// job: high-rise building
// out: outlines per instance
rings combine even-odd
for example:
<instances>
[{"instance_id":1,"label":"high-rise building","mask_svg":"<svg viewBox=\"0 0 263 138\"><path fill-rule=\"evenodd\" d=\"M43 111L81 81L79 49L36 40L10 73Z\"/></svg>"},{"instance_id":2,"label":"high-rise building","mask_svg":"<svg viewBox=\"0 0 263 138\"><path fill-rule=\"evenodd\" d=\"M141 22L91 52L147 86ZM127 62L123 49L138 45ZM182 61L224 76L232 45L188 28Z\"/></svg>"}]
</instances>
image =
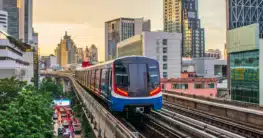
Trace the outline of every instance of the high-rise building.
<instances>
[{"instance_id":1,"label":"high-rise building","mask_svg":"<svg viewBox=\"0 0 263 138\"><path fill-rule=\"evenodd\" d=\"M93 64L99 63L98 62L98 49L97 48L93 43L90 47L86 46L85 51L84 57L84 61L87 61Z\"/></svg>"},{"instance_id":2,"label":"high-rise building","mask_svg":"<svg viewBox=\"0 0 263 138\"><path fill-rule=\"evenodd\" d=\"M8 13L8 34L9 34L14 37L14 38L19 39L26 43L34 45L33 44L33 32L32 21L33 7L32 0L1 0L0 3L2 9Z\"/></svg>"},{"instance_id":3,"label":"high-rise building","mask_svg":"<svg viewBox=\"0 0 263 138\"><path fill-rule=\"evenodd\" d=\"M6 32L7 32L8 28L8 13L6 11L0 10L0 29Z\"/></svg>"},{"instance_id":4,"label":"high-rise building","mask_svg":"<svg viewBox=\"0 0 263 138\"><path fill-rule=\"evenodd\" d=\"M84 61L89 61L89 55L90 51L89 53L89 48L90 47L86 46L84 56Z\"/></svg>"},{"instance_id":5,"label":"high-rise building","mask_svg":"<svg viewBox=\"0 0 263 138\"><path fill-rule=\"evenodd\" d=\"M24 10L25 10L24 13L24 21L25 19L24 24L24 42L28 43L29 44L33 44L33 37L35 37L31 34L34 34L33 31L32 23L33 11L32 12L33 8L33 4L32 0L24 0L25 5Z\"/></svg>"},{"instance_id":6,"label":"high-rise building","mask_svg":"<svg viewBox=\"0 0 263 138\"><path fill-rule=\"evenodd\" d=\"M262 0L226 0L226 6L227 26L227 30L235 29L236 28L249 25L254 23L258 23L259 25L259 30L260 38L263 38L263 11L262 13L263 8L263 4Z\"/></svg>"},{"instance_id":7,"label":"high-rise building","mask_svg":"<svg viewBox=\"0 0 263 138\"><path fill-rule=\"evenodd\" d=\"M154 59L158 60L160 69L160 74L161 78L176 78L180 77L181 71L181 45L182 37L181 33L172 32L174 33L166 32L144 32L140 34L139 34L127 39L122 41L117 44L118 49L117 53L118 57L135 55L144 56Z\"/></svg>"},{"instance_id":8,"label":"high-rise building","mask_svg":"<svg viewBox=\"0 0 263 138\"><path fill-rule=\"evenodd\" d=\"M263 67L263 55L262 51L263 43L263 4L262 0L226 0L227 28L227 42L226 46L227 50L228 70L228 77L229 81L228 86L230 90L232 100L258 104L263 106L263 88L262 90L263 82L259 79L263 78L263 73L260 71Z\"/></svg>"},{"instance_id":9,"label":"high-rise building","mask_svg":"<svg viewBox=\"0 0 263 138\"><path fill-rule=\"evenodd\" d=\"M198 0L164 0L163 9L164 9L163 14L164 12L164 31L169 32L178 32L183 34L182 49L182 56L185 57L191 57L195 58L198 57L202 57L204 56L205 46L205 34L204 29L199 26L201 26L201 22L198 16Z\"/></svg>"},{"instance_id":10,"label":"high-rise building","mask_svg":"<svg viewBox=\"0 0 263 138\"><path fill-rule=\"evenodd\" d=\"M24 10L24 6L23 1L13 0L3 0L3 10L8 12L8 34L9 34L15 38L24 40L24 27L21 26L24 26L24 14L23 16Z\"/></svg>"},{"instance_id":11,"label":"high-rise building","mask_svg":"<svg viewBox=\"0 0 263 138\"><path fill-rule=\"evenodd\" d=\"M98 61L98 49L97 48L93 43L89 49L90 55L89 53L89 58L91 63L97 63Z\"/></svg>"},{"instance_id":12,"label":"high-rise building","mask_svg":"<svg viewBox=\"0 0 263 138\"><path fill-rule=\"evenodd\" d=\"M71 37L71 36L66 35L68 34L67 33L66 31L65 34L63 38L55 50L55 54L57 58L57 63L62 67L68 64L72 64L77 63L77 48L74 42Z\"/></svg>"},{"instance_id":13,"label":"high-rise building","mask_svg":"<svg viewBox=\"0 0 263 138\"><path fill-rule=\"evenodd\" d=\"M81 64L84 60L84 53L83 48L78 48L78 50L77 54L78 52L77 63Z\"/></svg>"},{"instance_id":14,"label":"high-rise building","mask_svg":"<svg viewBox=\"0 0 263 138\"><path fill-rule=\"evenodd\" d=\"M116 58L117 44L117 43L130 37L141 33L144 31L150 31L151 25L149 20L144 21L144 19L142 18L118 18L113 20L105 22L105 61L111 60Z\"/></svg>"}]
</instances>

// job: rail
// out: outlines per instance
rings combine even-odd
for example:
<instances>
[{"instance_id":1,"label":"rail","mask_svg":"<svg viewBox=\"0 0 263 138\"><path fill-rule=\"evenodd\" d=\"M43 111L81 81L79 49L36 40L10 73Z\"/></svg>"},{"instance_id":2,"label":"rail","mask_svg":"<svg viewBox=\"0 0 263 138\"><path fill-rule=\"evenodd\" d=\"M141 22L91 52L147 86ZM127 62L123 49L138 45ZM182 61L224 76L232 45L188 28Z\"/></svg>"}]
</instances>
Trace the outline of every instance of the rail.
<instances>
[{"instance_id":1,"label":"rail","mask_svg":"<svg viewBox=\"0 0 263 138\"><path fill-rule=\"evenodd\" d=\"M198 99L174 94L163 93L163 100L180 105L185 106L185 107L194 109L209 113L212 115L216 115L218 116L225 117L232 120L233 121L239 122L243 122L243 124L249 124L259 128L263 128L263 111L259 110L231 105L219 103L203 100Z\"/></svg>"},{"instance_id":2,"label":"rail","mask_svg":"<svg viewBox=\"0 0 263 138\"><path fill-rule=\"evenodd\" d=\"M70 74L58 73L43 73L42 71L41 75L46 75L57 76L67 78L71 81L74 91L79 99L82 103L84 112L90 123L92 124L93 130L96 136L100 138L138 138L134 132L133 132L124 125L108 111L99 103L88 93L78 84Z\"/></svg>"},{"instance_id":3,"label":"rail","mask_svg":"<svg viewBox=\"0 0 263 138\"><path fill-rule=\"evenodd\" d=\"M202 112L194 109L190 109L177 104L172 103L165 101L164 100L163 107L163 108L173 112L184 116L189 117L193 119L198 120L207 124L209 124L223 129L233 133L241 132L243 133L238 133L241 135L246 137L257 138L262 136L263 134L263 130L258 130L260 129L253 128L253 126L240 124L241 123L231 122L233 121L226 118L213 116L209 114L205 113Z\"/></svg>"}]
</instances>

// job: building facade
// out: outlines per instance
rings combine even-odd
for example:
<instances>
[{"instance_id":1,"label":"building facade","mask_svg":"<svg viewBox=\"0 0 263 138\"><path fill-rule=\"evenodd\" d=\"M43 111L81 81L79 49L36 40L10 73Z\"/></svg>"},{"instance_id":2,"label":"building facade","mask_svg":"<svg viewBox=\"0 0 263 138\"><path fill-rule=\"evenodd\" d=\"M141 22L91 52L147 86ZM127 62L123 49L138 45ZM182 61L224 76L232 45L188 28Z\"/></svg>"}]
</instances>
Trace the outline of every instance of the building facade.
<instances>
[{"instance_id":1,"label":"building facade","mask_svg":"<svg viewBox=\"0 0 263 138\"><path fill-rule=\"evenodd\" d=\"M60 66L61 67L66 66L68 64L73 64L77 63L77 48L74 42L71 37L71 36L66 35L68 34L67 33L66 31L65 34L63 38L59 44L58 44L56 49L55 50L55 54L57 58L57 62Z\"/></svg>"},{"instance_id":2,"label":"building facade","mask_svg":"<svg viewBox=\"0 0 263 138\"><path fill-rule=\"evenodd\" d=\"M14 77L20 80L26 81L30 83L31 79L31 78L28 77L29 69L28 71L30 63L25 59L24 58L24 52L28 47L27 48L20 46L22 45L17 45L17 43L13 43L6 38L4 39L0 39L0 79Z\"/></svg>"},{"instance_id":3,"label":"building facade","mask_svg":"<svg viewBox=\"0 0 263 138\"><path fill-rule=\"evenodd\" d=\"M32 24L33 12L33 1L31 0L1 0L0 3L2 10L6 11L8 14L8 25L7 29L8 34L9 34L15 38L29 44L33 45L33 28Z\"/></svg>"},{"instance_id":4,"label":"building facade","mask_svg":"<svg viewBox=\"0 0 263 138\"><path fill-rule=\"evenodd\" d=\"M34 38L33 34L34 36L32 21L33 23L33 0L24 0L24 42L29 44L33 44L34 43L33 36Z\"/></svg>"},{"instance_id":5,"label":"building facade","mask_svg":"<svg viewBox=\"0 0 263 138\"><path fill-rule=\"evenodd\" d=\"M263 5L262 0L226 0L227 34L227 55L229 67L228 69L229 73L229 80L228 86L231 92L231 99L234 100L258 104L263 106L263 91L261 87L262 83L261 78L263 77L261 71L260 73L260 68L262 68L262 55L261 51L263 34Z\"/></svg>"},{"instance_id":6,"label":"building facade","mask_svg":"<svg viewBox=\"0 0 263 138\"><path fill-rule=\"evenodd\" d=\"M257 23L250 25L241 27L227 31L227 52L228 52L230 76L229 75L230 84L229 88L231 92L231 99L233 100L245 102L258 104L263 106L263 82L261 78L263 78L263 73L259 70L263 68L263 53L262 46L263 48L263 39L260 38L260 25Z\"/></svg>"},{"instance_id":7,"label":"building facade","mask_svg":"<svg viewBox=\"0 0 263 138\"><path fill-rule=\"evenodd\" d=\"M185 77L182 76L181 78L171 79L162 79L161 81L162 89L170 92L171 93L181 93L189 95L194 95L207 97L211 97L216 98L218 94L217 93L217 86L216 79L214 78L203 78L187 77L189 76Z\"/></svg>"},{"instance_id":8,"label":"building facade","mask_svg":"<svg viewBox=\"0 0 263 138\"><path fill-rule=\"evenodd\" d=\"M24 1L21 1L21 3L17 0L3 0L3 10L7 12L8 12L8 34L9 34L15 38L24 40L24 27L21 26L24 26Z\"/></svg>"},{"instance_id":9,"label":"building facade","mask_svg":"<svg viewBox=\"0 0 263 138\"><path fill-rule=\"evenodd\" d=\"M218 49L213 50L215 49L208 49L205 54L205 57L216 58L217 59L221 59L222 57L222 52Z\"/></svg>"},{"instance_id":10,"label":"building facade","mask_svg":"<svg viewBox=\"0 0 263 138\"><path fill-rule=\"evenodd\" d=\"M5 31L6 33L8 29L8 13L6 11L0 10L0 26L1 30Z\"/></svg>"},{"instance_id":11,"label":"building facade","mask_svg":"<svg viewBox=\"0 0 263 138\"><path fill-rule=\"evenodd\" d=\"M80 64L84 61L84 53L83 48L78 48L77 55L78 53L77 59L77 63Z\"/></svg>"},{"instance_id":12,"label":"building facade","mask_svg":"<svg viewBox=\"0 0 263 138\"><path fill-rule=\"evenodd\" d=\"M52 55L48 55L50 56L42 56L41 58L41 62L44 66L44 69L54 69L55 68L57 64L57 60L56 56Z\"/></svg>"},{"instance_id":13,"label":"building facade","mask_svg":"<svg viewBox=\"0 0 263 138\"><path fill-rule=\"evenodd\" d=\"M200 77L209 78L226 78L227 76L227 61L222 59L211 58L207 57L200 57L202 58L184 59L182 61L182 72L196 72L196 75Z\"/></svg>"},{"instance_id":14,"label":"building facade","mask_svg":"<svg viewBox=\"0 0 263 138\"><path fill-rule=\"evenodd\" d=\"M181 47L182 36L180 33L158 32L143 32L143 33L122 41L117 44L118 49L117 51L118 57L134 55L146 56L147 57L158 60L160 69L160 74L161 78L175 78L180 77L181 69Z\"/></svg>"},{"instance_id":15,"label":"building facade","mask_svg":"<svg viewBox=\"0 0 263 138\"><path fill-rule=\"evenodd\" d=\"M90 51L89 56L90 62L95 64L98 63L98 49L97 48L93 43L89 49L89 53Z\"/></svg>"},{"instance_id":16,"label":"building facade","mask_svg":"<svg viewBox=\"0 0 263 138\"><path fill-rule=\"evenodd\" d=\"M201 28L201 22L198 16L198 0L163 0L164 12L163 10L164 16L164 31L169 32L178 32L183 34L182 51L182 56L185 57L203 57L205 52L205 32L203 28Z\"/></svg>"},{"instance_id":17,"label":"building facade","mask_svg":"<svg viewBox=\"0 0 263 138\"><path fill-rule=\"evenodd\" d=\"M121 41L131 37L138 34L142 33L144 31L150 31L151 26L150 24L150 20L144 21L144 19L142 18L120 18L109 21L108 20L105 24L105 61L111 60L116 58L117 54L117 43Z\"/></svg>"},{"instance_id":18,"label":"building facade","mask_svg":"<svg viewBox=\"0 0 263 138\"><path fill-rule=\"evenodd\" d=\"M86 46L84 60L84 61L88 62L87 61L93 64L99 63L98 62L98 49L97 48L93 43L90 47Z\"/></svg>"},{"instance_id":19,"label":"building facade","mask_svg":"<svg viewBox=\"0 0 263 138\"><path fill-rule=\"evenodd\" d=\"M259 25L259 34L260 38L263 38L263 5L262 0L226 0L226 8L227 26L227 30L230 30L244 26L250 25L251 24L258 23Z\"/></svg>"}]
</instances>

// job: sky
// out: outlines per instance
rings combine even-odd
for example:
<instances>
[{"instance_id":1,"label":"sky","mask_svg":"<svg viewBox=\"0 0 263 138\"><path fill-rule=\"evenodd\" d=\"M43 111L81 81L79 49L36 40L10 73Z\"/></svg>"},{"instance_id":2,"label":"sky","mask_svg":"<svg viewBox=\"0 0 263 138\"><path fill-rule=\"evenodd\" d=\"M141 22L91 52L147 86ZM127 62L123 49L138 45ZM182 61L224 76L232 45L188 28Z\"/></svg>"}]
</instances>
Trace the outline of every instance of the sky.
<instances>
[{"instance_id":1,"label":"sky","mask_svg":"<svg viewBox=\"0 0 263 138\"><path fill-rule=\"evenodd\" d=\"M34 0L33 9L33 26L35 31L39 33L39 38L40 56L45 55L54 54L54 50L62 38L67 30L69 36L70 34L78 47L85 47L94 44L99 48L99 60L103 62L104 56L104 23L109 20L120 17L124 17L139 18L143 17L151 20L151 31L163 30L163 0ZM223 50L224 48L226 32L225 34L226 27L225 0L199 0L199 16L201 20L201 26L205 29L206 49L213 49L217 48Z\"/></svg>"}]
</instances>

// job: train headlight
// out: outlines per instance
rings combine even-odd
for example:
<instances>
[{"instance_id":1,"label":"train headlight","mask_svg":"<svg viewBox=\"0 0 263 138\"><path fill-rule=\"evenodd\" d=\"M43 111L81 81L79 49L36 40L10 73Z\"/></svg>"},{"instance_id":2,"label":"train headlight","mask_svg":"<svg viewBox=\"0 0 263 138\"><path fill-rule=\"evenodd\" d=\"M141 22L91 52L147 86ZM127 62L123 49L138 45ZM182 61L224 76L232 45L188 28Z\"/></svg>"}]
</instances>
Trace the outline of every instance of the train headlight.
<instances>
[{"instance_id":1,"label":"train headlight","mask_svg":"<svg viewBox=\"0 0 263 138\"><path fill-rule=\"evenodd\" d=\"M150 92L150 96L153 96L159 93L160 91L161 93L161 89L162 88L158 87L156 88Z\"/></svg>"}]
</instances>

